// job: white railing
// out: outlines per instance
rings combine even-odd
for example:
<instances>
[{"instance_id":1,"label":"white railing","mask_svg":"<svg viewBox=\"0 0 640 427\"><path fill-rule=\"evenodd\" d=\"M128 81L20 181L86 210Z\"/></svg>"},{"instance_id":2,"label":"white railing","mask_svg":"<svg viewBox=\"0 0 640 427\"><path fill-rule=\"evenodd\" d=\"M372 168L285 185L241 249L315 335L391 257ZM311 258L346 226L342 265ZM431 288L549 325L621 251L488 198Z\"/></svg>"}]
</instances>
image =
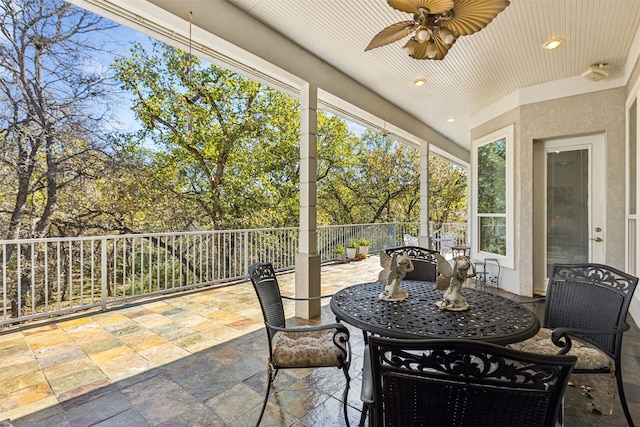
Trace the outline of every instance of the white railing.
<instances>
[{"instance_id":1,"label":"white railing","mask_svg":"<svg viewBox=\"0 0 640 427\"><path fill-rule=\"evenodd\" d=\"M293 270L298 246L298 228L293 228L140 234L63 238L12 240L0 240L1 284L0 326L92 308L106 310L108 306L137 298L179 291L197 287L223 284L248 279L248 267L255 261L270 261L278 271ZM369 251L376 252L387 247L402 246L404 234L417 235L418 223L382 223L318 227L318 249L323 263L336 259L335 248L339 245L347 246L350 240L362 237L372 240Z\"/></svg>"}]
</instances>

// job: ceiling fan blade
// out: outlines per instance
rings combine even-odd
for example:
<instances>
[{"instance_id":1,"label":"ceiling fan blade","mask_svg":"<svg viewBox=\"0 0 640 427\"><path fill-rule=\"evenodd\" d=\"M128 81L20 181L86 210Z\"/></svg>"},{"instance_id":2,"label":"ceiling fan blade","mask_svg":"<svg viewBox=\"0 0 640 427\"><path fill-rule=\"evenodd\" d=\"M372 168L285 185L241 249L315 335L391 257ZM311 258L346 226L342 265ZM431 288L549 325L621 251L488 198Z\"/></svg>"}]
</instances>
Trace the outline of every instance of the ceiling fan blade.
<instances>
[{"instance_id":1,"label":"ceiling fan blade","mask_svg":"<svg viewBox=\"0 0 640 427\"><path fill-rule=\"evenodd\" d=\"M376 35L365 49L367 51L402 39L416 30L417 26L416 21L402 21L385 28Z\"/></svg>"},{"instance_id":2,"label":"ceiling fan blade","mask_svg":"<svg viewBox=\"0 0 640 427\"><path fill-rule=\"evenodd\" d=\"M485 27L501 12L510 4L509 0L456 0L452 18L450 19L441 21L440 25L445 27L453 31L459 35L469 35L481 30Z\"/></svg>"},{"instance_id":3,"label":"ceiling fan blade","mask_svg":"<svg viewBox=\"0 0 640 427\"><path fill-rule=\"evenodd\" d=\"M440 14L449 11L454 7L454 0L388 0L388 4L392 7L396 9L407 13L416 14L419 12L419 8L424 8L429 10L428 14Z\"/></svg>"},{"instance_id":4,"label":"ceiling fan blade","mask_svg":"<svg viewBox=\"0 0 640 427\"><path fill-rule=\"evenodd\" d=\"M433 37L437 51L436 56L432 58L428 57L426 46L427 48L427 42L423 43L419 43L415 46L413 55L410 55L415 59L423 59L440 60L444 58L450 49L453 45L455 43L456 39L447 46L441 41L439 37Z\"/></svg>"}]
</instances>

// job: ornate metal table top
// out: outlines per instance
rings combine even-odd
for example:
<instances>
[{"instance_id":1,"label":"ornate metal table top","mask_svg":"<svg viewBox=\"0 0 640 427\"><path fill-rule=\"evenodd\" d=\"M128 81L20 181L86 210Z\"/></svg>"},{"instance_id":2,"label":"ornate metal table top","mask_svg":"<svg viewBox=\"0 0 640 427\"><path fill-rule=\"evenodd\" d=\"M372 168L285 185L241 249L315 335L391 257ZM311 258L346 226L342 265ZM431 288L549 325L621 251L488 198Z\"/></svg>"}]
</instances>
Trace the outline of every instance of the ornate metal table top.
<instances>
[{"instance_id":1,"label":"ornate metal table top","mask_svg":"<svg viewBox=\"0 0 640 427\"><path fill-rule=\"evenodd\" d=\"M462 293L470 306L468 310L456 312L442 311L435 304L442 300L444 291L435 290L433 283L420 281L402 281L401 287L407 290L409 296L407 300L400 302L379 301L377 296L384 288L384 284L376 282L355 285L341 290L332 297L330 305L333 312L340 320L371 333L394 338L453 338L476 339L503 345L524 340L536 334L540 327L539 321L535 313L515 301L496 295L470 288L463 288Z\"/></svg>"}]
</instances>

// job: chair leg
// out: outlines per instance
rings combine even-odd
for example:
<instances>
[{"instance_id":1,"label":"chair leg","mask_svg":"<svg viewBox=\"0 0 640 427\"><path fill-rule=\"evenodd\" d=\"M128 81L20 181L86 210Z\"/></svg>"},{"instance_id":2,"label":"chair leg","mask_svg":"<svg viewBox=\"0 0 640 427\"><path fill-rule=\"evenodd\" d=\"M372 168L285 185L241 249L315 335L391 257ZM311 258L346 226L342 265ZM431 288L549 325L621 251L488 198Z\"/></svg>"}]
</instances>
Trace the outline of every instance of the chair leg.
<instances>
[{"instance_id":1,"label":"chair leg","mask_svg":"<svg viewBox=\"0 0 640 427\"><path fill-rule=\"evenodd\" d=\"M564 395L561 400L561 403L559 408L558 409L558 414L557 414L555 426L564 427L564 417L565 419L564 412Z\"/></svg>"},{"instance_id":2,"label":"chair leg","mask_svg":"<svg viewBox=\"0 0 640 427\"><path fill-rule=\"evenodd\" d=\"M366 418L369 406L370 405L364 404L363 405L359 422L359 427L364 427L364 425Z\"/></svg>"},{"instance_id":3,"label":"chair leg","mask_svg":"<svg viewBox=\"0 0 640 427\"><path fill-rule=\"evenodd\" d=\"M263 403L259 417L254 427L259 427L260 424L265 411L268 400L273 382L278 372L278 369L274 369L270 363L268 369L268 382L266 388L265 395Z\"/></svg>"},{"instance_id":4,"label":"chair leg","mask_svg":"<svg viewBox=\"0 0 640 427\"><path fill-rule=\"evenodd\" d=\"M619 398L629 427L634 427L635 425L633 422L628 406L625 395L624 391L622 375L621 368L619 363L616 364L615 374L618 391Z\"/></svg>"},{"instance_id":5,"label":"chair leg","mask_svg":"<svg viewBox=\"0 0 640 427\"><path fill-rule=\"evenodd\" d=\"M350 363L346 363L342 368L343 372L345 376L346 382L345 388L343 394L343 405L345 421L347 427L350 427L350 425L348 417L348 410L347 412L348 406L347 402L348 398L348 393L350 386L350 377L348 371Z\"/></svg>"}]
</instances>

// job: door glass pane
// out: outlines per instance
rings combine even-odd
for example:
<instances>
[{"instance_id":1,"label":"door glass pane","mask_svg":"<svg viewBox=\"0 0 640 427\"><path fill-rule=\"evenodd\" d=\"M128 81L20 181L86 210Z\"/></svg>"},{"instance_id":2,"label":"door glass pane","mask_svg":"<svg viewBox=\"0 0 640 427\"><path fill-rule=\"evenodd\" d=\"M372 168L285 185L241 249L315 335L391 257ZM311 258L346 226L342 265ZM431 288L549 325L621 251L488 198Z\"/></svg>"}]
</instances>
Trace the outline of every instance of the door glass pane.
<instances>
[{"instance_id":1,"label":"door glass pane","mask_svg":"<svg viewBox=\"0 0 640 427\"><path fill-rule=\"evenodd\" d=\"M589 255L588 174L588 149L553 152L547 153L547 278L554 263L588 263Z\"/></svg>"}]
</instances>

